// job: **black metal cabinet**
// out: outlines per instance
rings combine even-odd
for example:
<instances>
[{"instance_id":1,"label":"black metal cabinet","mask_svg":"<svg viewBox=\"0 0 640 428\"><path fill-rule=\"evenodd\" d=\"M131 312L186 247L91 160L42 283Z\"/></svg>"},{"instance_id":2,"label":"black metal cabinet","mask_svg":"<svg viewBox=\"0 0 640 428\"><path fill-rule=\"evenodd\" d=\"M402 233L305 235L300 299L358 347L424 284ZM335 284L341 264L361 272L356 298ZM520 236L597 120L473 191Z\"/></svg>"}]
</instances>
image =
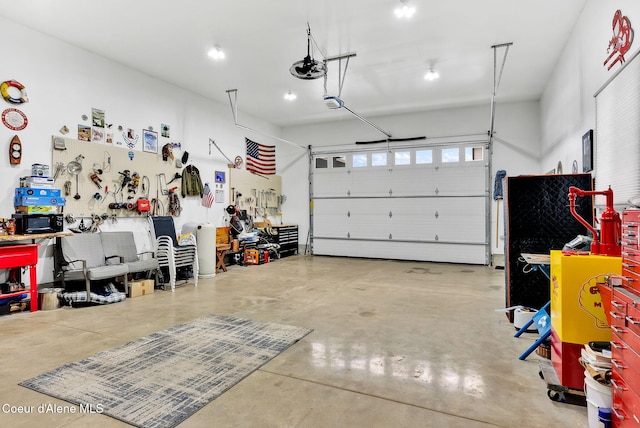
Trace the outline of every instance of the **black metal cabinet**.
<instances>
[{"instance_id":1,"label":"black metal cabinet","mask_svg":"<svg viewBox=\"0 0 640 428\"><path fill-rule=\"evenodd\" d=\"M274 225L272 226L277 232L274 238L275 242L281 246L279 251L280 257L285 257L297 254L298 252L298 225Z\"/></svg>"}]
</instances>

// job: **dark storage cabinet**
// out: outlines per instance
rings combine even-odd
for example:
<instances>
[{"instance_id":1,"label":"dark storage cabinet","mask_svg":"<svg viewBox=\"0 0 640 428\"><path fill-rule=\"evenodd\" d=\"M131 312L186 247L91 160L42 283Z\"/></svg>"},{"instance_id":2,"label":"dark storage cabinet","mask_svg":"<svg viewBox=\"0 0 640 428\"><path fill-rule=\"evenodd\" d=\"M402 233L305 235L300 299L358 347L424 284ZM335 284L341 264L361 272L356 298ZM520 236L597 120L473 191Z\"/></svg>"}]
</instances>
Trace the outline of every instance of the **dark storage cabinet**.
<instances>
[{"instance_id":1,"label":"dark storage cabinet","mask_svg":"<svg viewBox=\"0 0 640 428\"><path fill-rule=\"evenodd\" d=\"M285 257L297 254L298 252L298 225L273 225L272 227L278 231L277 235L275 235L275 242L281 246L279 251L280 257Z\"/></svg>"},{"instance_id":2,"label":"dark storage cabinet","mask_svg":"<svg viewBox=\"0 0 640 428\"><path fill-rule=\"evenodd\" d=\"M559 250L578 235L588 235L587 231L570 212L568 195L571 185L583 190L593 190L593 181L590 174L515 176L506 178L505 206L505 255L506 307L518 305L535 308L543 307L550 299L550 281L540 272L531 271L521 257L521 253L549 254L551 250ZM591 197L576 199L576 212L593 225L593 202Z\"/></svg>"}]
</instances>

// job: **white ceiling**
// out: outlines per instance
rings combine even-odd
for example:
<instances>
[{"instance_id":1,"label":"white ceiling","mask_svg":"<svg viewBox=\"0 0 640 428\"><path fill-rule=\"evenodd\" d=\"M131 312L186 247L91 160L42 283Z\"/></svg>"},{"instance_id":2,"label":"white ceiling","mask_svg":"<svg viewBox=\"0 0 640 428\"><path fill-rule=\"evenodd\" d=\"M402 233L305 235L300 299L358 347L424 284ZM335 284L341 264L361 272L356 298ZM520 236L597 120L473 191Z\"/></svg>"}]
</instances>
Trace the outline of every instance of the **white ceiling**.
<instances>
[{"instance_id":1,"label":"white ceiling","mask_svg":"<svg viewBox=\"0 0 640 428\"><path fill-rule=\"evenodd\" d=\"M358 55L350 60L341 97L349 108L366 117L454 106L490 103L494 76L494 45L511 43L497 97L499 101L539 99L552 70L587 0L408 0L418 9L411 20L398 20L393 13L400 0L208 0L111 0L103 2L82 0L0 0L0 15L173 84L229 105L227 90L237 89L239 110L281 126L335 120L349 112L328 110L323 101L323 80L298 80L289 73L289 66L305 57L307 48L306 21L321 51L315 50L315 59L352 52ZM328 95L338 95L338 61L328 63ZM224 62L214 62L205 54L215 44L219 44L227 53ZM429 82L422 78L432 63L441 76L437 81ZM294 102L286 102L282 97L289 89L299 96ZM506 49L496 49L499 68Z\"/></svg>"}]
</instances>

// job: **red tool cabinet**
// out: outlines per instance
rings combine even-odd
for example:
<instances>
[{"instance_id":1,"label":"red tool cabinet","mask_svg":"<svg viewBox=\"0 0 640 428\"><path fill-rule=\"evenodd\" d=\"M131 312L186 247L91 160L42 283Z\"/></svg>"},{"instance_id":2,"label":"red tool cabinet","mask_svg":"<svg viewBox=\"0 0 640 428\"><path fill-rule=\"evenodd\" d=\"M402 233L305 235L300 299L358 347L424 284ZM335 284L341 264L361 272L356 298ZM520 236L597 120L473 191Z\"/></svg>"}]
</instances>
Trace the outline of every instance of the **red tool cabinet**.
<instances>
[{"instance_id":1,"label":"red tool cabinet","mask_svg":"<svg viewBox=\"0 0 640 428\"><path fill-rule=\"evenodd\" d=\"M629 209L622 212L622 287L613 287L612 291L610 315L609 319L612 331L612 369L613 427L640 427L640 247L639 243L640 209Z\"/></svg>"},{"instance_id":2,"label":"red tool cabinet","mask_svg":"<svg viewBox=\"0 0 640 428\"><path fill-rule=\"evenodd\" d=\"M30 284L28 292L30 296L30 309L33 313L38 310L38 293L36 267L38 260L38 250L39 244L27 244L21 245L0 246L0 269L6 269L24 267L28 267L30 272ZM0 298L4 298L21 295L26 293L26 291L20 291L4 294L0 294Z\"/></svg>"}]
</instances>

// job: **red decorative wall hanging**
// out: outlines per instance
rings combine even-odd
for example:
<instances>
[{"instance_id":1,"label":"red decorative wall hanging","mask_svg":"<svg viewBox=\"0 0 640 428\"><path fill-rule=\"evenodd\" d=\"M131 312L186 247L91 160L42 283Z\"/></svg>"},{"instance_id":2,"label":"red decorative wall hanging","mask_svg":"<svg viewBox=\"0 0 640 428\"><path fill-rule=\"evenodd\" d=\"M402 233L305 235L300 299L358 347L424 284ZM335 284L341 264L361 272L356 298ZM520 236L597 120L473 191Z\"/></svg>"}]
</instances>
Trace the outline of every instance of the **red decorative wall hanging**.
<instances>
[{"instance_id":1,"label":"red decorative wall hanging","mask_svg":"<svg viewBox=\"0 0 640 428\"><path fill-rule=\"evenodd\" d=\"M634 33L630 21L627 16L622 16L621 10L617 10L614 15L612 23L613 36L609 42L607 50L608 56L603 65L605 66L609 63L607 70L609 70L618 62L622 65L625 61L624 55L629 51L634 37Z\"/></svg>"}]
</instances>

